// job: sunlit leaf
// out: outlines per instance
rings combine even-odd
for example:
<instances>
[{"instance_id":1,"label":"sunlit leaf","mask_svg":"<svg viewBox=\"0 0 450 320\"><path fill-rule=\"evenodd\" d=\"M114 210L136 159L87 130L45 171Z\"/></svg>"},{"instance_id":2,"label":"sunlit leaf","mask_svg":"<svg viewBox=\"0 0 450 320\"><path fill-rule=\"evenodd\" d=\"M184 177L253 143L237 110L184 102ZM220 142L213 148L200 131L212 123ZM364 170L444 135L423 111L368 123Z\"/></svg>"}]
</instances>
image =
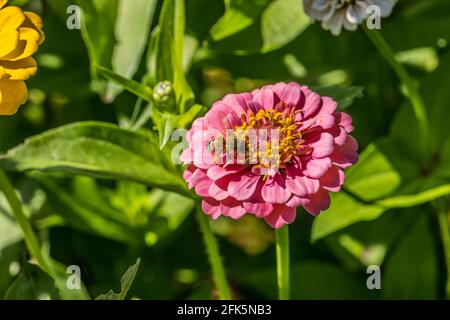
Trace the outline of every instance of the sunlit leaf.
<instances>
[{"instance_id":1,"label":"sunlit leaf","mask_svg":"<svg viewBox=\"0 0 450 320\"><path fill-rule=\"evenodd\" d=\"M81 174L109 179L121 179L130 180L172 191L181 193L190 196L184 181L177 173L169 154L160 150L157 138L151 132L139 133L121 129L112 124L93 122L81 122L72 124L52 130L29 139L22 145L9 151L6 155L0 158L0 165L12 170L23 171L33 170L66 172L73 174Z\"/></svg>"},{"instance_id":2,"label":"sunlit leaf","mask_svg":"<svg viewBox=\"0 0 450 320\"><path fill-rule=\"evenodd\" d=\"M369 221L378 218L386 209L380 206L374 205L369 205L359 202L352 197L342 191L341 193L332 195L331 206L330 208L315 218L314 221L311 233L311 237L312 241L315 241L357 222L362 221Z\"/></svg>"},{"instance_id":3,"label":"sunlit leaf","mask_svg":"<svg viewBox=\"0 0 450 320\"><path fill-rule=\"evenodd\" d=\"M145 50L148 39L148 35L156 5L158 0L120 0L118 7L118 14L115 26L115 36L116 44L112 56L112 70L126 78L132 78L137 70ZM124 89L113 82L109 82L105 92L107 101L111 101Z\"/></svg>"},{"instance_id":4,"label":"sunlit leaf","mask_svg":"<svg viewBox=\"0 0 450 320\"><path fill-rule=\"evenodd\" d=\"M152 101L152 92L153 92L151 88L134 80L128 79L116 73L111 70L101 66L94 65L95 70L101 75L106 78L110 80L120 86L124 89L147 101Z\"/></svg>"}]
</instances>

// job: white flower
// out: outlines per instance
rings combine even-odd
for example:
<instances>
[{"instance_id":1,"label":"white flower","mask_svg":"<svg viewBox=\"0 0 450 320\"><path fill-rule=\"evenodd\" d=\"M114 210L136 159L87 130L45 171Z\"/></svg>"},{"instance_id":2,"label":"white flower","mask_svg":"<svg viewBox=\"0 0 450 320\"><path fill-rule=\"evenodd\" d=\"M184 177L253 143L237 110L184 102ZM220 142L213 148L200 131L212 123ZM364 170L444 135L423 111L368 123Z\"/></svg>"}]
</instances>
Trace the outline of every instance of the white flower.
<instances>
[{"instance_id":1,"label":"white flower","mask_svg":"<svg viewBox=\"0 0 450 320\"><path fill-rule=\"evenodd\" d=\"M304 0L304 11L311 17L313 21L321 21L323 28L331 31L332 34L339 35L343 27L347 30L352 31L356 30L358 25L368 18L368 7L372 5L379 6L381 17L386 17L390 15L397 0Z\"/></svg>"}]
</instances>

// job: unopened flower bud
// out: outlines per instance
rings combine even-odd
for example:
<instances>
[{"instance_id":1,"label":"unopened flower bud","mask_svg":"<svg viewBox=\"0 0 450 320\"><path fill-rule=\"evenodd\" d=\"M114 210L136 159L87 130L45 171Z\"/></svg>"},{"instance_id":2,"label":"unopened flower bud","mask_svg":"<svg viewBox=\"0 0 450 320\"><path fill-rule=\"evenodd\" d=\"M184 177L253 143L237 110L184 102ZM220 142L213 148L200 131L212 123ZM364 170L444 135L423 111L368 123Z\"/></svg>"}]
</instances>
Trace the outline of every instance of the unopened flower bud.
<instances>
[{"instance_id":1,"label":"unopened flower bud","mask_svg":"<svg viewBox=\"0 0 450 320\"><path fill-rule=\"evenodd\" d=\"M170 108L174 107L175 101L173 87L172 83L168 81L162 81L158 83L157 83L155 87L154 86L153 97L154 101L160 106L166 108Z\"/></svg>"}]
</instances>

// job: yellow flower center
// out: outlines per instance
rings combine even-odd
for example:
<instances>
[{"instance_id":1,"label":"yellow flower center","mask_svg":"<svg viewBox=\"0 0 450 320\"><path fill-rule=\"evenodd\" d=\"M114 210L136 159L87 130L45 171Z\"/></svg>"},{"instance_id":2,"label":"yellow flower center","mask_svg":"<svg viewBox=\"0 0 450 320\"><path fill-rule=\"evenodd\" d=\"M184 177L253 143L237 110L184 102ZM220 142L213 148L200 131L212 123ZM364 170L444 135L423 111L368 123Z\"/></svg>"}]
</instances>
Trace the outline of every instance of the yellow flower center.
<instances>
[{"instance_id":1,"label":"yellow flower center","mask_svg":"<svg viewBox=\"0 0 450 320\"><path fill-rule=\"evenodd\" d=\"M291 161L294 156L298 154L304 141L302 139L302 134L299 128L301 123L295 120L295 114L292 112L282 112L272 109L268 110L260 110L255 114L242 114L243 123L235 128L235 135L237 138L239 147L239 141L244 144L247 150L255 150L255 152L250 152L245 158L251 163L258 162L259 167L267 168L275 166L280 167ZM254 148L255 141L249 138L252 129L258 136L259 148ZM261 140L261 135L264 135L263 140Z\"/></svg>"}]
</instances>

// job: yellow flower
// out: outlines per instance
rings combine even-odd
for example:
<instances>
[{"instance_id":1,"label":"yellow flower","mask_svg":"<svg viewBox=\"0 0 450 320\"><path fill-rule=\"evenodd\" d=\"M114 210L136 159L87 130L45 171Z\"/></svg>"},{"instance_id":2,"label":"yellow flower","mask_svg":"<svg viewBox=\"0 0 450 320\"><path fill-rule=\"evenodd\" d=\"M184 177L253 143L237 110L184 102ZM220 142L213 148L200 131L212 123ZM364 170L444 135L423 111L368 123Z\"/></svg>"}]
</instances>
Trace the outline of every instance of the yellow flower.
<instances>
[{"instance_id":1,"label":"yellow flower","mask_svg":"<svg viewBox=\"0 0 450 320\"><path fill-rule=\"evenodd\" d=\"M27 96L27 89L23 81L34 75L37 70L37 66L36 62L32 57L44 40L43 26L41 18L35 13L24 11L15 6L5 7L8 0L0 0L0 105L0 115L11 115L16 112L21 104L25 103Z\"/></svg>"},{"instance_id":2,"label":"yellow flower","mask_svg":"<svg viewBox=\"0 0 450 320\"><path fill-rule=\"evenodd\" d=\"M24 81L14 80L0 80L0 115L14 115L17 111L20 106L25 103L28 97L27 89Z\"/></svg>"}]
</instances>

